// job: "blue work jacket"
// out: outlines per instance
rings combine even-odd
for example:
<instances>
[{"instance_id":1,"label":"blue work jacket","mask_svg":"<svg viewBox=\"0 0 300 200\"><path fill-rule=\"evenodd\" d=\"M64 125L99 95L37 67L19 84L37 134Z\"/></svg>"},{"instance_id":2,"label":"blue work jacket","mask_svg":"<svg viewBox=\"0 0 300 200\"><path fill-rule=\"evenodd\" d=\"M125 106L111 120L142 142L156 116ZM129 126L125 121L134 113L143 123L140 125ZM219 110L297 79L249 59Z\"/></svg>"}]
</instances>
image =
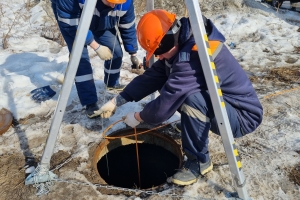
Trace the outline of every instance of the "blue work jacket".
<instances>
[{"instance_id":1,"label":"blue work jacket","mask_svg":"<svg viewBox=\"0 0 300 200\"><path fill-rule=\"evenodd\" d=\"M113 8L107 6L100 0L98 0L95 9L90 12L94 12L85 44L88 45L94 40L94 36L101 37L101 32L105 30L113 29L118 26L125 50L129 53L132 54L137 52L138 48L135 25L135 16L134 9L133 0L128 0L122 4L118 4ZM58 21L61 22L60 27L63 23L63 27L66 31L69 27L71 29L78 26L85 0L52 0L52 3L56 4L57 13Z\"/></svg>"}]
</instances>

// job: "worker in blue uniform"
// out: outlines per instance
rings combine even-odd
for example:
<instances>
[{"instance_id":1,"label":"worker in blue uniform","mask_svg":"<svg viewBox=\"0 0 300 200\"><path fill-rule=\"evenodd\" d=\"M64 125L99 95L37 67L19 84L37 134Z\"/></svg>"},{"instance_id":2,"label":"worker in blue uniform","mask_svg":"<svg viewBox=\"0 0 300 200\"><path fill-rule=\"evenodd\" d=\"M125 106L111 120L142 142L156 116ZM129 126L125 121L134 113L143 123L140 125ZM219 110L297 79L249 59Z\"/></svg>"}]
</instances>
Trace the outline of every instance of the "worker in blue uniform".
<instances>
[{"instance_id":1,"label":"worker in blue uniform","mask_svg":"<svg viewBox=\"0 0 300 200\"><path fill-rule=\"evenodd\" d=\"M94 111L99 109L97 102L98 98L97 97L96 89L93 77L93 73L88 53L87 45L89 45L96 52L100 59L105 60L104 65L104 82L106 85L108 90L121 90L126 86L119 84L120 70L122 62L123 52L121 46L121 42L117 36L117 31L119 30L125 51L127 51L131 56L132 65L140 67L141 63L136 54L138 49L135 25L135 15L134 11L133 0L98 0L95 9L90 11L94 13L92 19L88 33L85 39L85 44L75 78L75 82L79 98L82 105L86 107L86 115L91 118L95 117ZM61 32L70 52L71 52L78 26L81 16L85 0L52 0L52 8Z\"/></svg>"},{"instance_id":2,"label":"worker in blue uniform","mask_svg":"<svg viewBox=\"0 0 300 200\"><path fill-rule=\"evenodd\" d=\"M152 101L146 104L141 112L129 112L125 117L124 122L131 127L135 127L141 122L155 125L166 121L178 110L181 114L182 148L187 158L182 169L172 176L172 182L179 185L188 185L196 182L199 177L212 170L213 166L210 158L208 146L209 140L209 131L220 135L210 96L203 71L195 41L188 18L176 19L176 15L160 9L147 12L140 20L137 27L137 34L139 43L147 52L147 61L154 53L159 59L141 75L136 77L126 86L122 92L107 102L95 113L104 118L108 118L115 112L116 108L128 102L137 102L156 91L160 91L160 95ZM241 137L254 131L262 123L263 109L251 82L242 68L225 45L225 38L211 21L202 16L208 37L208 42L211 50L211 54L218 77L218 82L220 86L232 132L234 138Z\"/></svg>"}]
</instances>

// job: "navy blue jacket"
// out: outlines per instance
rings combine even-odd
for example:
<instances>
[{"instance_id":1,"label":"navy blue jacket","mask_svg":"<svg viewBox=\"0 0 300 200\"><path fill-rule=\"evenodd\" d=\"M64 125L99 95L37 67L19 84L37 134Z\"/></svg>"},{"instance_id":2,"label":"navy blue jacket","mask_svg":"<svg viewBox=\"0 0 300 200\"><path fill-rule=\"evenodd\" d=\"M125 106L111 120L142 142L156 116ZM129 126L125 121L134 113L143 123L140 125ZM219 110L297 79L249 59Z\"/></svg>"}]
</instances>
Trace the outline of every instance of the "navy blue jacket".
<instances>
[{"instance_id":1,"label":"navy blue jacket","mask_svg":"<svg viewBox=\"0 0 300 200\"><path fill-rule=\"evenodd\" d=\"M138 49L136 34L135 23L135 16L134 11L133 0L127 0L126 3L116 5L114 9L110 7L105 5L101 0L98 0L96 6L95 10L93 10L94 14L91 22L90 29L87 36L85 45L88 45L92 42L95 36L100 36L101 31L112 29L117 25L119 29L121 37L123 41L124 47L127 52L131 54L136 53ZM78 27L79 22L85 0L50 0L57 5L57 9L58 21L62 22L65 29L71 28Z\"/></svg>"},{"instance_id":2,"label":"navy blue jacket","mask_svg":"<svg viewBox=\"0 0 300 200\"><path fill-rule=\"evenodd\" d=\"M128 101L138 101L160 89L160 95L154 100L148 103L140 113L141 118L147 123L156 124L160 123L171 117L174 113L182 104L188 96L199 91L208 90L205 80L198 53L197 51L190 51L195 43L190 29L190 25L187 18L182 18L181 21L182 24L179 41L179 52L168 61L174 64L170 67L165 64L165 60L159 60L153 64L151 68L147 69L142 75L138 76L130 82L120 95ZM244 71L224 44L221 50L214 60L220 84L224 99L236 109L240 124L246 134L255 130L262 121L263 110L252 84ZM212 29L208 40L216 40L221 42L225 42L225 38L217 29L209 19L208 24Z\"/></svg>"}]
</instances>

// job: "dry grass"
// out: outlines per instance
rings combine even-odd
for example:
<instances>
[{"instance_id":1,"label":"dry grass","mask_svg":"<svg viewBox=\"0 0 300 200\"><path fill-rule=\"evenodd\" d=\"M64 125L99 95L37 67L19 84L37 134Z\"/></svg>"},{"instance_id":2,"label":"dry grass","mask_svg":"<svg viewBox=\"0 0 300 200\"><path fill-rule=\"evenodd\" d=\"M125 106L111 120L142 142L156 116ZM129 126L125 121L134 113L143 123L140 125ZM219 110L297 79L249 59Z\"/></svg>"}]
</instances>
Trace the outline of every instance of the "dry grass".
<instances>
[{"instance_id":1,"label":"dry grass","mask_svg":"<svg viewBox=\"0 0 300 200\"><path fill-rule=\"evenodd\" d=\"M54 41L58 43L62 46L65 46L66 44L60 31L54 15L52 9L50 0L45 0L45 3L41 5L46 14L45 21L45 23L41 30L41 36L47 39Z\"/></svg>"},{"instance_id":2,"label":"dry grass","mask_svg":"<svg viewBox=\"0 0 300 200\"><path fill-rule=\"evenodd\" d=\"M263 81L267 82L269 81L276 82L295 83L300 83L299 81L300 73L299 66L294 66L290 67L280 67L271 69L267 69L263 71L262 72L266 75L258 77L254 76L250 77L250 80L254 83Z\"/></svg>"},{"instance_id":3,"label":"dry grass","mask_svg":"<svg viewBox=\"0 0 300 200\"><path fill-rule=\"evenodd\" d=\"M298 24L300 23L300 20L292 19L286 19L287 21Z\"/></svg>"},{"instance_id":4,"label":"dry grass","mask_svg":"<svg viewBox=\"0 0 300 200\"><path fill-rule=\"evenodd\" d=\"M300 53L300 47L294 47L294 51L292 52L296 53Z\"/></svg>"},{"instance_id":5,"label":"dry grass","mask_svg":"<svg viewBox=\"0 0 300 200\"><path fill-rule=\"evenodd\" d=\"M29 10L39 3L41 1L39 0L23 0L26 1L25 3L25 7L28 11Z\"/></svg>"},{"instance_id":6,"label":"dry grass","mask_svg":"<svg viewBox=\"0 0 300 200\"><path fill-rule=\"evenodd\" d=\"M17 17L14 17L14 18L11 23L8 27L8 29L7 33L3 33L3 37L2 42L3 49L7 49L9 46L9 45L8 41L11 36L10 34L12 29L13 29L13 28L17 23ZM19 10L13 14L15 15L13 16L19 16L20 14L20 10Z\"/></svg>"},{"instance_id":7,"label":"dry grass","mask_svg":"<svg viewBox=\"0 0 300 200\"><path fill-rule=\"evenodd\" d=\"M4 13L3 4L0 4L0 17L1 15L0 20L0 24L2 24L2 18L4 15Z\"/></svg>"},{"instance_id":8,"label":"dry grass","mask_svg":"<svg viewBox=\"0 0 300 200\"><path fill-rule=\"evenodd\" d=\"M300 185L300 162L299 164L293 167L288 176L290 180L291 181L298 185L299 187Z\"/></svg>"}]
</instances>

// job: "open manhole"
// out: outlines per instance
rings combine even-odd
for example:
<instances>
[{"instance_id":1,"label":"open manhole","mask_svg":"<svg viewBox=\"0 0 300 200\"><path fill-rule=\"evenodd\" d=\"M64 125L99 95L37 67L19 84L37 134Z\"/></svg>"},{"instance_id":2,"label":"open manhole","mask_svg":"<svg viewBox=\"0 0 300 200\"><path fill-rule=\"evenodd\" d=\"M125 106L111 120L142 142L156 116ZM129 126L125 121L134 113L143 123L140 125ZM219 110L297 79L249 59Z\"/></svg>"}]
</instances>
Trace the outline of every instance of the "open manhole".
<instances>
[{"instance_id":1,"label":"open manhole","mask_svg":"<svg viewBox=\"0 0 300 200\"><path fill-rule=\"evenodd\" d=\"M182 153L178 144L171 138L158 132L152 130L148 132L137 136L138 150L140 171L139 175L138 169L136 149L136 141L134 136L130 137L123 137L115 139L107 139L101 142L95 151L93 163L95 169L100 175L101 184L106 184L126 188L134 188L147 189L154 188L165 183L168 177L172 176L182 165ZM133 134L134 129L126 129L110 134L110 136L121 136ZM139 133L149 130L144 128L138 128L135 130Z\"/></svg>"}]
</instances>

